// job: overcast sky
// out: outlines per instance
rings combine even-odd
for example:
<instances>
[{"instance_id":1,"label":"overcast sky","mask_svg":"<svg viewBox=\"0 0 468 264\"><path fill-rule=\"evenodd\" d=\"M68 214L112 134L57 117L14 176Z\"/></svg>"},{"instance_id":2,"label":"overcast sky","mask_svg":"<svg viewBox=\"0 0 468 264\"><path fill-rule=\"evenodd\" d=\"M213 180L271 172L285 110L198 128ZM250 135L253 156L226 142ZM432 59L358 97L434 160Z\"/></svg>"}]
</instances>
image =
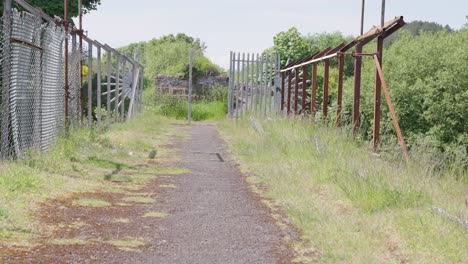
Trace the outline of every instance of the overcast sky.
<instances>
[{"instance_id":1,"label":"overcast sky","mask_svg":"<svg viewBox=\"0 0 468 264\"><path fill-rule=\"evenodd\" d=\"M295 25L303 34L339 31L347 35L358 36L360 29L361 0L238 0L234 1L214 0L162 0L103 0L98 10L84 16L84 29L88 31L90 37L116 48L135 42L145 41L168 34L182 32L202 40L208 47L206 54L212 61L226 68L228 64L229 51L252 52L260 52L273 45L273 36ZM418 20L431 21L457 29L461 28L467 21L465 17L468 13L468 0L386 0L386 20L402 15L406 21ZM380 14L381 0L366 0L365 32L373 25L380 24Z\"/></svg>"}]
</instances>

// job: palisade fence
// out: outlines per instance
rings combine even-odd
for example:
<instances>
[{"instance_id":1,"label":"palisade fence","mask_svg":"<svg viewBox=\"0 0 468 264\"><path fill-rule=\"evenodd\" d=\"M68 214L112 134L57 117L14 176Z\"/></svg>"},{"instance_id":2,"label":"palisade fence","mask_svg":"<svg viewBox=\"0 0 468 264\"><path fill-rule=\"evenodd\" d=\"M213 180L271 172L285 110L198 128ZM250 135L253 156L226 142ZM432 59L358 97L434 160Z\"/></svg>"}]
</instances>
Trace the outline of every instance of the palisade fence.
<instances>
[{"instance_id":1,"label":"palisade fence","mask_svg":"<svg viewBox=\"0 0 468 264\"><path fill-rule=\"evenodd\" d=\"M228 115L232 118L239 118L248 113L265 116L270 113L278 113L280 109L281 90L280 83L281 79L278 73L280 69L280 56L272 54L244 54L231 52L230 57L230 75L229 82Z\"/></svg>"},{"instance_id":2,"label":"palisade fence","mask_svg":"<svg viewBox=\"0 0 468 264\"><path fill-rule=\"evenodd\" d=\"M1 20L0 47L1 64L0 73L1 92L0 97L0 160L18 157L30 149L46 151L51 147L61 131L65 129L80 128L85 122L87 115L87 125L91 130L95 127L100 131L110 127L112 123L129 120L136 111L141 111L142 105L143 75L143 66L139 63L138 52L131 58L82 34L73 27L67 29L63 20L52 18L39 9L32 6L23 0L8 0ZM82 65L88 65L87 87L82 87ZM10 7L12 2L16 3L18 9ZM85 43L81 45L80 36ZM97 72L93 80L93 72ZM68 70L68 76L64 75Z\"/></svg>"}]
</instances>

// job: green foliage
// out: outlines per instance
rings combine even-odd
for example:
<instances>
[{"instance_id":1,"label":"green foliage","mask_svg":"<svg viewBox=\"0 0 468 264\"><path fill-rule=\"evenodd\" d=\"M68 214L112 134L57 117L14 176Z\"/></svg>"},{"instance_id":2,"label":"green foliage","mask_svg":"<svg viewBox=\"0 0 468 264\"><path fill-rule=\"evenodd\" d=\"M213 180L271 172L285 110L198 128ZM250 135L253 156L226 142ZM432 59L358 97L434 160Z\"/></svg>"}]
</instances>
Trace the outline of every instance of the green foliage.
<instances>
[{"instance_id":1,"label":"green foliage","mask_svg":"<svg viewBox=\"0 0 468 264\"><path fill-rule=\"evenodd\" d=\"M30 0L28 2L35 6L40 8L46 13L53 17L54 16L64 17L64 0ZM99 5L101 4L101 0L82 0L82 5L83 13L88 13L91 11L96 10ZM69 1L69 17L78 17L78 1ZM0 12L3 12L3 4L0 7Z\"/></svg>"},{"instance_id":2,"label":"green foliage","mask_svg":"<svg viewBox=\"0 0 468 264\"><path fill-rule=\"evenodd\" d=\"M454 166L459 174L468 169L468 132L467 128L468 112L466 108L468 104L468 50L468 29L452 33L444 31L435 34L423 33L416 37L406 33L384 52L384 74L398 118L406 140L410 146L425 149L436 149L443 153L446 159L455 162ZM362 79L361 120L361 129L368 140L371 136L373 112L373 91L375 77L373 60L366 60L364 66ZM382 131L387 139L395 142L393 127L385 100L382 100L383 109L382 120ZM348 93L345 101L350 112L352 102L351 91L352 84L350 79L346 84Z\"/></svg>"},{"instance_id":3,"label":"green foliage","mask_svg":"<svg viewBox=\"0 0 468 264\"><path fill-rule=\"evenodd\" d=\"M344 36L341 32L324 33L302 36L294 26L286 32L281 32L274 36L274 47L266 50L264 53L269 53L274 52L281 56L281 64L283 68L288 60L291 62L302 58L327 48L333 48L342 43L348 43L353 38L350 36ZM345 60L345 75L352 75L353 71L353 58L348 56ZM334 59L330 61L332 67L338 65Z\"/></svg>"},{"instance_id":4,"label":"green foliage","mask_svg":"<svg viewBox=\"0 0 468 264\"><path fill-rule=\"evenodd\" d=\"M189 70L189 59L190 49L194 49L193 73L195 78L209 74L218 74L223 73L221 69L204 56L204 52L206 49L206 45L199 40L182 33L175 35L170 34L157 39L153 39L147 42L133 43L118 50L124 54L133 54L138 48L141 52L141 62L145 67L145 77L151 81L157 75L173 75L188 78Z\"/></svg>"},{"instance_id":5,"label":"green foliage","mask_svg":"<svg viewBox=\"0 0 468 264\"><path fill-rule=\"evenodd\" d=\"M274 44L273 51L281 56L281 65L284 66L289 58L290 62L291 61L297 60L310 54L312 49L312 47L307 42L296 28L292 26L287 32L281 32L274 36Z\"/></svg>"},{"instance_id":6,"label":"green foliage","mask_svg":"<svg viewBox=\"0 0 468 264\"><path fill-rule=\"evenodd\" d=\"M402 30L403 31L397 32L395 33L386 38L384 43L385 47L389 47L391 45L397 40L400 38L401 34L406 34L404 33L399 33L405 31L409 32L412 36L418 36L422 34L423 33L431 33L433 34L442 31L453 32L454 30L447 25L445 27L439 24L434 22L416 21L412 21L404 26Z\"/></svg>"}]
</instances>

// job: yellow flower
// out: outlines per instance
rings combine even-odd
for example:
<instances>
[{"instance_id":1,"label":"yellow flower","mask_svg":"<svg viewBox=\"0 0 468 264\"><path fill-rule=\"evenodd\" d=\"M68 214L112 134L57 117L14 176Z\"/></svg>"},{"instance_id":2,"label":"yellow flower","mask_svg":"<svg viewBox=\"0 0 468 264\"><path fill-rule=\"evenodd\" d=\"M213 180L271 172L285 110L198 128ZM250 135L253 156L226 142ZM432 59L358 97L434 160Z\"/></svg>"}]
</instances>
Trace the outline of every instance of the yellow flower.
<instances>
[{"instance_id":1,"label":"yellow flower","mask_svg":"<svg viewBox=\"0 0 468 264\"><path fill-rule=\"evenodd\" d=\"M83 66L82 69L82 74L84 78L86 78L88 74L88 70L89 71L87 66Z\"/></svg>"}]
</instances>

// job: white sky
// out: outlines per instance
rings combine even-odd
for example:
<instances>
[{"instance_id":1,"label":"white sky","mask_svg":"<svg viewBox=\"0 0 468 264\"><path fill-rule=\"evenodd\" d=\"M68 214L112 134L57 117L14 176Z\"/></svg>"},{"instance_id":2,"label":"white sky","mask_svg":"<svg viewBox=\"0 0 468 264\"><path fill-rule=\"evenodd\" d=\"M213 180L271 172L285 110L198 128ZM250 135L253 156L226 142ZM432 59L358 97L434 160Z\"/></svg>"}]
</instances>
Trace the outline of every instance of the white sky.
<instances>
[{"instance_id":1,"label":"white sky","mask_svg":"<svg viewBox=\"0 0 468 264\"><path fill-rule=\"evenodd\" d=\"M200 39L206 43L208 47L206 55L214 62L227 69L230 51L251 52L260 52L273 45L273 35L286 30L295 25L303 34L339 31L347 35L359 35L360 25L361 0L330 0L326 1L310 0L239 0L235 1L213 0L163 0L103 0L98 10L84 16L84 29L88 31L90 37L116 48L135 42L145 41L171 33L175 34L181 32ZM468 0L386 0L386 20L403 14L405 21L420 20L431 21L457 29L461 28L467 21L465 17L468 13ZM380 24L380 12L381 0L366 0L365 32L373 25Z\"/></svg>"}]
</instances>

